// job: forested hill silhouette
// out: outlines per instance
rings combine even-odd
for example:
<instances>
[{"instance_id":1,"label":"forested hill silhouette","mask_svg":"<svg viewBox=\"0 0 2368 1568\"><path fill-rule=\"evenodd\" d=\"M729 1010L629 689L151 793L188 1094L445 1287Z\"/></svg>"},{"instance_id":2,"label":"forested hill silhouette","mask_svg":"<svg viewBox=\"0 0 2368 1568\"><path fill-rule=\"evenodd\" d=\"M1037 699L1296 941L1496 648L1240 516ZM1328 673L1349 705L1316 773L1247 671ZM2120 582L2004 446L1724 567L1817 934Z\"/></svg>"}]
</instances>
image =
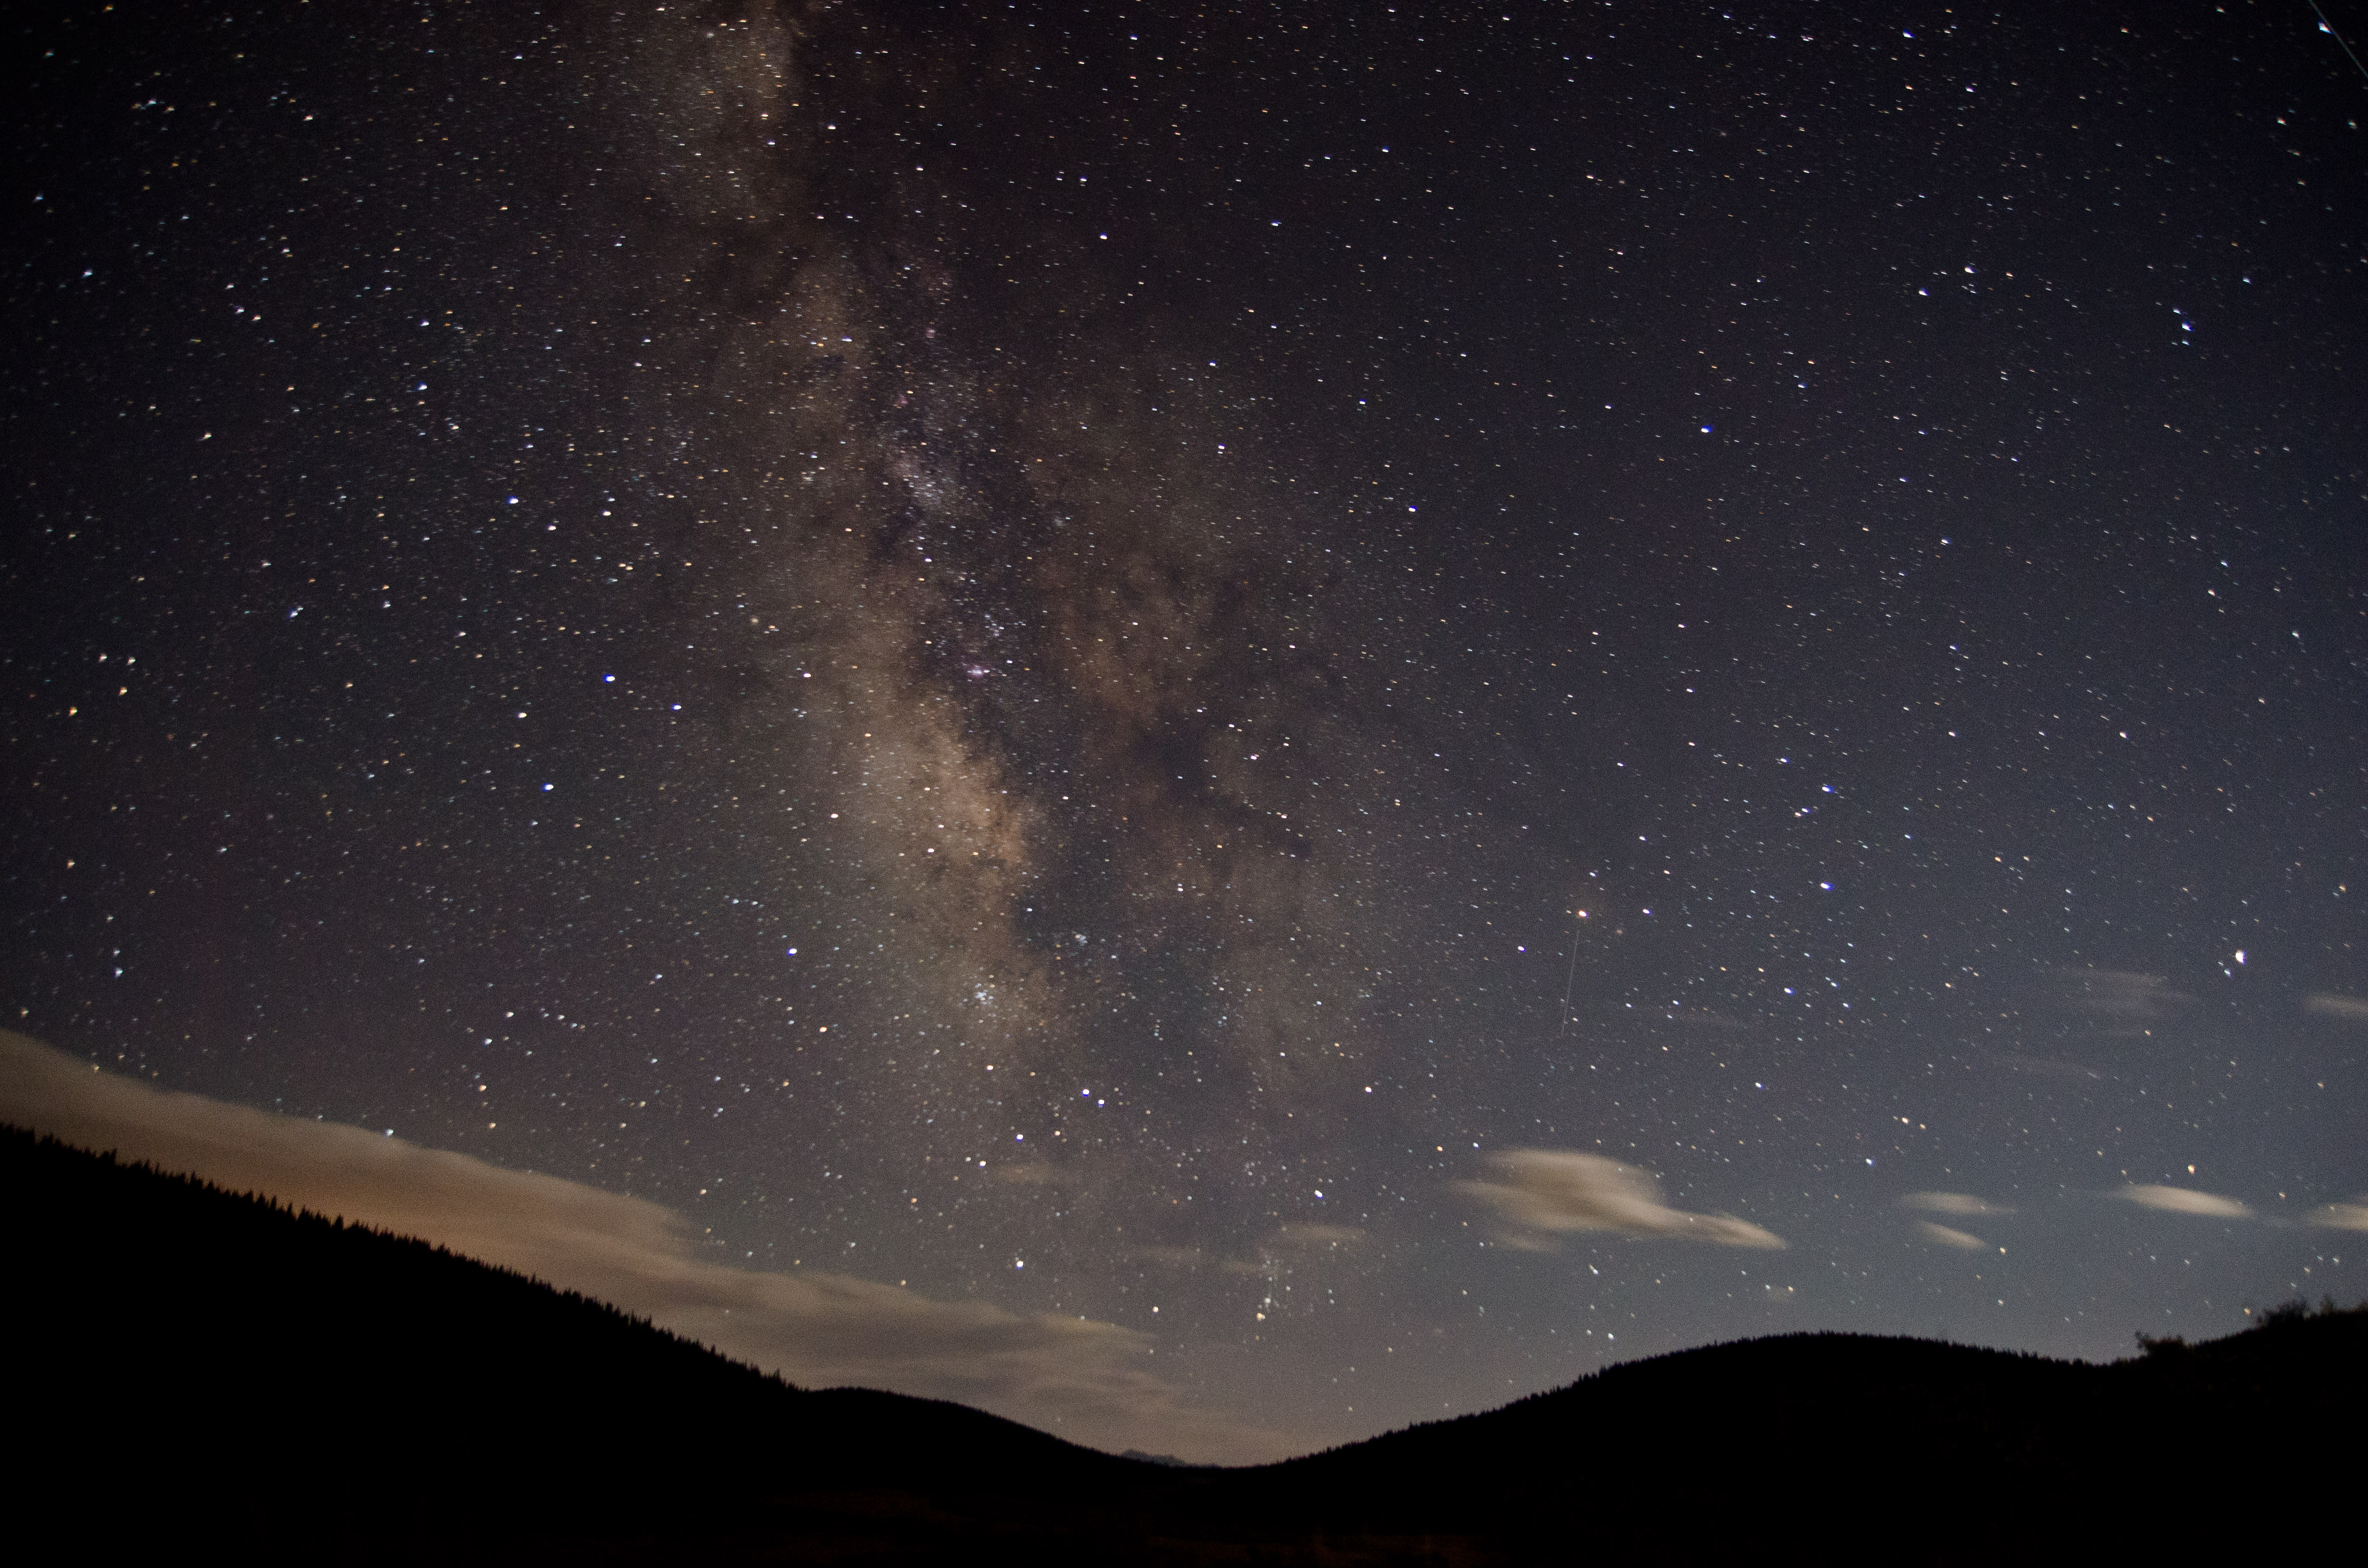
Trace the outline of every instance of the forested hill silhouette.
<instances>
[{"instance_id":1,"label":"forested hill silhouette","mask_svg":"<svg viewBox=\"0 0 2368 1568\"><path fill-rule=\"evenodd\" d=\"M13 1416L34 1474L19 1504L71 1533L238 1540L248 1554L412 1559L424 1539L486 1562L513 1556L484 1544L515 1532L545 1541L663 1542L774 1524L768 1507L791 1493L923 1487L950 1508L988 1511L1048 1478L1091 1488L1147 1469L956 1404L861 1391L803 1392L600 1303L418 1242L313 1215L0 1128L0 1176L8 1213Z\"/></svg>"},{"instance_id":2,"label":"forested hill silhouette","mask_svg":"<svg viewBox=\"0 0 2368 1568\"><path fill-rule=\"evenodd\" d=\"M857 1391L803 1392L602 1305L420 1244L291 1210L11 1131L0 1131L9 1257L16 1540L40 1535L83 1557L193 1551L247 1561L673 1563L919 1562L1373 1563L1692 1560L1753 1551L1897 1562L2165 1550L2183 1558L2217 1540L2258 1550L2310 1532L2361 1472L2368 1312L2285 1308L2248 1333L2195 1346L2158 1340L2130 1360L2100 1367L1920 1341L1813 1335L1713 1346L1631 1364L1504 1408L1258 1470L1212 1471L1105 1456L958 1405Z\"/></svg>"}]
</instances>

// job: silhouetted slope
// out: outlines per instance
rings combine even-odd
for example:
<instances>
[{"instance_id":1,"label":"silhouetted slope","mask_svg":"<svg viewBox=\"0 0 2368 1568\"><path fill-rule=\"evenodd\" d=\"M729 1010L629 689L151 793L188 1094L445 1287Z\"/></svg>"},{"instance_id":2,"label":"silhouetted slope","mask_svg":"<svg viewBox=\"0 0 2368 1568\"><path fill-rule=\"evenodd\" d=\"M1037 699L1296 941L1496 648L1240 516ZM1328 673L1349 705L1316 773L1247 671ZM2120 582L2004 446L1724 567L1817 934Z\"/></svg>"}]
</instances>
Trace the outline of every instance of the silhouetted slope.
<instances>
[{"instance_id":1,"label":"silhouetted slope","mask_svg":"<svg viewBox=\"0 0 2368 1568\"><path fill-rule=\"evenodd\" d=\"M198 1551L244 1561L664 1563L920 1562L1370 1563L1687 1561L1753 1551L1850 1561L1961 1562L2262 1549L2306 1536L2362 1473L2368 1312L2287 1312L2242 1335L2098 1367L1928 1342L1825 1335L1748 1341L1635 1362L1507 1407L1254 1471L1194 1470L1110 1458L964 1407L859 1391L801 1392L605 1306L447 1253L0 1130L0 1191L6 1195L15 1534L98 1558Z\"/></svg>"},{"instance_id":2,"label":"silhouetted slope","mask_svg":"<svg viewBox=\"0 0 2368 1568\"><path fill-rule=\"evenodd\" d=\"M10 1423L32 1458L17 1478L52 1522L103 1538L165 1532L289 1543L525 1531L552 1536L677 1534L714 1521L736 1528L757 1506L806 1490L918 1489L948 1502L1034 1494L1057 1476L1070 1488L1138 1467L960 1405L858 1391L803 1392L604 1305L443 1251L0 1129L0 1190L7 1194Z\"/></svg>"},{"instance_id":3,"label":"silhouetted slope","mask_svg":"<svg viewBox=\"0 0 2368 1568\"><path fill-rule=\"evenodd\" d=\"M1489 1560L1549 1561L1580 1550L1656 1555L1755 1547L1873 1558L1967 1562L2036 1548L2119 1552L2142 1544L2179 1553L2207 1539L2302 1540L2318 1506L2348 1493L2368 1458L2361 1403L2368 1392L2368 1312L2285 1310L2254 1331L2203 1346L2158 1345L2134 1360L2100 1367L1934 1342L1813 1334L1704 1347L1612 1368L1574 1385L1485 1414L1430 1425L1247 1474L1235 1495L1235 1518L1462 1539Z\"/></svg>"}]
</instances>

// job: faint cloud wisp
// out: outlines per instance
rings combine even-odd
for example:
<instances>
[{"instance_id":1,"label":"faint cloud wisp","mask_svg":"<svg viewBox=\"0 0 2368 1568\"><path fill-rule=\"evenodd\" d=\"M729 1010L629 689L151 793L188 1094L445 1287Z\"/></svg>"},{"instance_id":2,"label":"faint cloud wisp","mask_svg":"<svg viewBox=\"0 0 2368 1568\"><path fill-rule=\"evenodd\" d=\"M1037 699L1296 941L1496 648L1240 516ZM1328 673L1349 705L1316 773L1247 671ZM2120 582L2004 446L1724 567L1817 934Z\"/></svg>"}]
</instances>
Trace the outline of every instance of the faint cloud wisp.
<instances>
[{"instance_id":1,"label":"faint cloud wisp","mask_svg":"<svg viewBox=\"0 0 2368 1568\"><path fill-rule=\"evenodd\" d=\"M2303 1005L2305 1013L2357 1023L2368 1023L2368 1000L2330 993L2314 993L2305 998Z\"/></svg>"},{"instance_id":2,"label":"faint cloud wisp","mask_svg":"<svg viewBox=\"0 0 2368 1568\"><path fill-rule=\"evenodd\" d=\"M2250 1207L2237 1199L2186 1188L2157 1184L2132 1184L2112 1195L2147 1209L2204 1217L2242 1220L2255 1217Z\"/></svg>"},{"instance_id":3,"label":"faint cloud wisp","mask_svg":"<svg viewBox=\"0 0 2368 1568\"><path fill-rule=\"evenodd\" d=\"M2193 1001L2193 997L2169 989L2164 976L2125 971L2066 969L2050 972L2062 1004L2075 1010L2136 1023L2168 1021Z\"/></svg>"},{"instance_id":4,"label":"faint cloud wisp","mask_svg":"<svg viewBox=\"0 0 2368 1568\"><path fill-rule=\"evenodd\" d=\"M1995 1204L1971 1194L1931 1191L1907 1193L1896 1200L1901 1207L1926 1211L1959 1215L2009 1215L2015 1211L2012 1208Z\"/></svg>"},{"instance_id":5,"label":"faint cloud wisp","mask_svg":"<svg viewBox=\"0 0 2368 1568\"><path fill-rule=\"evenodd\" d=\"M981 1301L944 1301L891 1284L825 1270L766 1271L709 1261L683 1217L657 1204L552 1176L519 1172L359 1128L299 1119L125 1080L23 1037L0 1030L0 1120L313 1211L433 1244L609 1302L803 1386L858 1385L962 1402L1109 1450L1151 1446L1219 1461L1256 1462L1290 1451L1276 1436L1193 1406L1153 1369L1149 1337L1106 1322L1015 1312Z\"/></svg>"},{"instance_id":6,"label":"faint cloud wisp","mask_svg":"<svg viewBox=\"0 0 2368 1568\"><path fill-rule=\"evenodd\" d=\"M1787 1244L1768 1230L1730 1215L1691 1213L1671 1208L1662 1200L1657 1181L1651 1174L1603 1156L1566 1151L1516 1149L1488 1156L1490 1179L1456 1183L1458 1191L1488 1206L1504 1224L1503 1238L1508 1244L1537 1250L1551 1250L1560 1233L1606 1233L1626 1236L1678 1238L1740 1247L1776 1249Z\"/></svg>"}]
</instances>

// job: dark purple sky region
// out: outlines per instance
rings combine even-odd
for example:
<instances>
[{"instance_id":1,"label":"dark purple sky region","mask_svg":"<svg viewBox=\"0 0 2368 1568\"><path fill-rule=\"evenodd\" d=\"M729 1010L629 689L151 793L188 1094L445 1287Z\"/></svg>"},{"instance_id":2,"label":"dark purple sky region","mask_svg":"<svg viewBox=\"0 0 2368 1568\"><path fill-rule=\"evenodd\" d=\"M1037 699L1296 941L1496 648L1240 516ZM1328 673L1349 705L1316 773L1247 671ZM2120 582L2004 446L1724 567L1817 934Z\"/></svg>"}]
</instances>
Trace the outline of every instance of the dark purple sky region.
<instances>
[{"instance_id":1,"label":"dark purple sky region","mask_svg":"<svg viewBox=\"0 0 2368 1568\"><path fill-rule=\"evenodd\" d=\"M2306 5L2012 7L1512 5L63 7L17 18L9 138L5 925L7 1023L113 1073L560 1176L679 1210L720 1263L837 1275L1139 1333L1183 1399L1317 1444L1553 1386L1633 1352L1828 1326L2108 1357L2146 1333L2222 1333L2291 1295L2351 1297L2368 1179L2362 701L2368 84Z\"/></svg>"}]
</instances>

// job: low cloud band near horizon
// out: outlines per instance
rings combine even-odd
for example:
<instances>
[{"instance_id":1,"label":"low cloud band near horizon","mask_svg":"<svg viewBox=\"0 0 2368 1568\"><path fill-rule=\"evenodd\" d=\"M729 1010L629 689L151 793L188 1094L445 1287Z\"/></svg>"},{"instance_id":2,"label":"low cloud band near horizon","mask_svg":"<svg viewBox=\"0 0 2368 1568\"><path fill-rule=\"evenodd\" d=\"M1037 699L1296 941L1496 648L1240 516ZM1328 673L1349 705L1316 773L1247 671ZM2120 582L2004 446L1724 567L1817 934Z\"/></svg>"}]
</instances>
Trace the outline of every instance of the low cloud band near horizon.
<instances>
[{"instance_id":1,"label":"low cloud band near horizon","mask_svg":"<svg viewBox=\"0 0 2368 1568\"><path fill-rule=\"evenodd\" d=\"M692 1226L665 1206L544 1175L519 1172L349 1126L301 1119L156 1087L109 1074L25 1037L0 1030L0 1119L96 1151L438 1245L608 1302L804 1387L862 1386L967 1403L1098 1449L1145 1449L1212 1462L1255 1462L1282 1457L1292 1447L1279 1436L1192 1406L1150 1365L1154 1347L1146 1336L1108 1323L1012 1312L984 1302L939 1301L898 1287L822 1270L766 1273L702 1259Z\"/></svg>"}]
</instances>

